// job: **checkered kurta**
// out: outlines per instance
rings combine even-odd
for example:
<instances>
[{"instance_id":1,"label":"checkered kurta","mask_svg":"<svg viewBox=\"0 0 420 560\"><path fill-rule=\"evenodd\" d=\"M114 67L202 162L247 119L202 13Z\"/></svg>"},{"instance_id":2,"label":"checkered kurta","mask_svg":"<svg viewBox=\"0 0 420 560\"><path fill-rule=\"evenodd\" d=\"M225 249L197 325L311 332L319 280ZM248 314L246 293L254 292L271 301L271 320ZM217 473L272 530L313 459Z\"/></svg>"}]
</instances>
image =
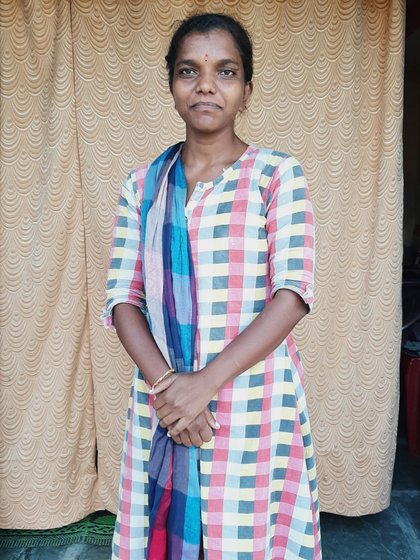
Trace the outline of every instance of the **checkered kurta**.
<instances>
[{"instance_id":1,"label":"checkered kurta","mask_svg":"<svg viewBox=\"0 0 420 560\"><path fill-rule=\"evenodd\" d=\"M198 449L200 476L202 521L205 556L208 560L321 559L317 488L314 455L303 385L303 372L299 356L291 334L273 353L226 385L209 404L221 426L212 440ZM185 210L197 283L198 322L195 369L203 368L256 317L277 290L284 288L297 292L310 307L313 301L314 231L312 210L305 178L296 159L275 151L250 146L238 161L213 182L197 184ZM147 486L148 463L153 426L156 422L145 382L136 368L129 404L122 464L119 506L113 545L113 559L140 560L146 558L148 523ZM112 309L118 303L129 302L146 311L140 256L140 212L143 186L147 168L143 167L131 173L122 188L117 211L107 288L107 302L104 319L108 327L112 322Z\"/></svg>"}]
</instances>

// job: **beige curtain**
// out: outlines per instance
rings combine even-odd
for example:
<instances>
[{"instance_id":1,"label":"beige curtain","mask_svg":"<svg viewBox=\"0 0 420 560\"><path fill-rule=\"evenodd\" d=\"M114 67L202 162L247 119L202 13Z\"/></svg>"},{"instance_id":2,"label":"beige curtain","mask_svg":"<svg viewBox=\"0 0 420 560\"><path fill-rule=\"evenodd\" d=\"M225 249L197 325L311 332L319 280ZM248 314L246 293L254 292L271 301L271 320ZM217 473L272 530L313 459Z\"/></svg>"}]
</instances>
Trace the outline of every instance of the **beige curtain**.
<instances>
[{"instance_id":1,"label":"beige curtain","mask_svg":"<svg viewBox=\"0 0 420 560\"><path fill-rule=\"evenodd\" d=\"M238 131L245 140L290 152L301 160L308 178L317 220L317 300L313 313L296 329L306 370L306 390L317 454L321 509L350 516L377 512L388 506L394 457L398 400L402 189L401 142L404 12L403 0L293 0L254 2L244 0L188 2L182 1L2 0L0 9L1 41L1 364L2 370L1 417L0 526L7 528L45 528L68 524L99 508L116 509L121 444L132 366L114 334L102 328L100 321L114 210L118 188L130 169L153 158L167 145L183 137L183 127L168 92L163 58L176 21L199 9L226 11L240 18L252 33L255 47L255 91L247 112L238 120Z\"/></svg>"}]
</instances>

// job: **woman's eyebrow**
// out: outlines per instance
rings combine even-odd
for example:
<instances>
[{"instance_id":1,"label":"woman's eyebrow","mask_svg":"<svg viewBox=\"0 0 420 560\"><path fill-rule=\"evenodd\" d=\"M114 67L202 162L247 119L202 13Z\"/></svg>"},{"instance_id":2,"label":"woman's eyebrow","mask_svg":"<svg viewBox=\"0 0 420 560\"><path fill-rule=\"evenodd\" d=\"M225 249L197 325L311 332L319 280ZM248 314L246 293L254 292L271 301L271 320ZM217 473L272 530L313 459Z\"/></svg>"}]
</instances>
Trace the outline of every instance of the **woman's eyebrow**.
<instances>
[{"instance_id":1,"label":"woman's eyebrow","mask_svg":"<svg viewBox=\"0 0 420 560\"><path fill-rule=\"evenodd\" d=\"M176 67L183 65L186 65L193 66L199 63L199 61L195 59L182 59L176 62ZM217 61L218 66L219 65L228 65L226 64L234 65L238 67L240 66L236 60L228 58L227 58Z\"/></svg>"},{"instance_id":2,"label":"woman's eyebrow","mask_svg":"<svg viewBox=\"0 0 420 560\"><path fill-rule=\"evenodd\" d=\"M194 65L198 62L192 59L183 59L178 61L177 60L176 66L187 65Z\"/></svg>"},{"instance_id":3,"label":"woman's eyebrow","mask_svg":"<svg viewBox=\"0 0 420 560\"><path fill-rule=\"evenodd\" d=\"M233 59L226 58L219 61L218 62L219 65L228 65L226 64L234 65L238 67L239 67L239 65L237 61Z\"/></svg>"}]
</instances>

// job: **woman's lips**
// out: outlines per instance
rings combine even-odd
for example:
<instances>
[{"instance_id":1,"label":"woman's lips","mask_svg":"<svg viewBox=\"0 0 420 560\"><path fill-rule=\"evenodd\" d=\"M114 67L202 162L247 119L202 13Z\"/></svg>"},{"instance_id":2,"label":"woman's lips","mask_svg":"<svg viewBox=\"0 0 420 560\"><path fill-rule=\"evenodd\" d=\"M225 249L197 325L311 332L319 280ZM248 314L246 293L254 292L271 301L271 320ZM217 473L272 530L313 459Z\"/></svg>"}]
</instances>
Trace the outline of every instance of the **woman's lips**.
<instances>
[{"instance_id":1,"label":"woman's lips","mask_svg":"<svg viewBox=\"0 0 420 560\"><path fill-rule=\"evenodd\" d=\"M209 102L199 102L192 105L192 109L203 110L214 110L221 109L221 107L215 103Z\"/></svg>"}]
</instances>

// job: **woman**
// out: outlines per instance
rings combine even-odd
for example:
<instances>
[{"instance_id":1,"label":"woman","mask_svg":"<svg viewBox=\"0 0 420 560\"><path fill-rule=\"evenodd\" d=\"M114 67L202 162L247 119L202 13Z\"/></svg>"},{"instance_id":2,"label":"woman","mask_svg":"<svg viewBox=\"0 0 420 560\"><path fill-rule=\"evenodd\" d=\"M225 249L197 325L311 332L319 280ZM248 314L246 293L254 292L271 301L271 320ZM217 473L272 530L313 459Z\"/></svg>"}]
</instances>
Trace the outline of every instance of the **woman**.
<instances>
[{"instance_id":1,"label":"woman","mask_svg":"<svg viewBox=\"0 0 420 560\"><path fill-rule=\"evenodd\" d=\"M312 213L306 182L298 162L286 154L245 144L234 132L235 117L244 110L252 92L252 48L248 35L236 20L221 14L201 14L183 21L173 37L166 58L171 92L177 109L186 126L186 141L168 149L155 162L132 172L122 188L117 211L107 289L105 324L115 325L119 338L137 366L130 399L123 455L119 504L112 555L120 560L200 558L217 559L321 559L319 521L314 457L302 381L302 366L290 332L312 305L314 233Z\"/></svg>"}]
</instances>

